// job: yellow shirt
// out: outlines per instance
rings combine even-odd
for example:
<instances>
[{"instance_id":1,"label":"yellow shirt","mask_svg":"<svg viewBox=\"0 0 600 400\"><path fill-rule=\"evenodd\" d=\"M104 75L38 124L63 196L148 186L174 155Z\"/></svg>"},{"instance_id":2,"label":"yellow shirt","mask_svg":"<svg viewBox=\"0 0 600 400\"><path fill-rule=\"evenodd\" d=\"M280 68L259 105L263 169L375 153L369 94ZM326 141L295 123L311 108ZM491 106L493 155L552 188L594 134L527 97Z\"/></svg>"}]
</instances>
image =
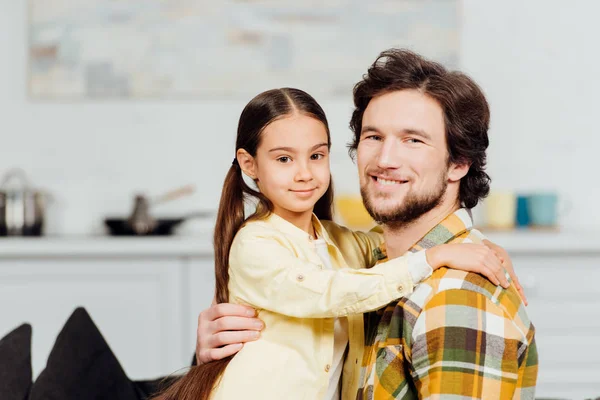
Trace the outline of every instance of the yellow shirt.
<instances>
[{"instance_id":1,"label":"yellow shirt","mask_svg":"<svg viewBox=\"0 0 600 400\"><path fill-rule=\"evenodd\" d=\"M382 242L381 234L374 232L354 232L329 221L320 221L313 216L313 224L318 235L326 241L334 270L325 269L308 234L275 214L271 214L266 220L248 222L236 235L230 253L229 281L230 302L250 305L257 309L259 317L266 323L260 340L246 344L230 363L213 393L212 400L251 399L277 400L286 399L323 399L328 386L334 345L334 317L348 316L349 334L349 346L342 377L342 399L354 399L357 391L364 346L363 318L362 313L381 308L391 302L412 292L413 284L407 263L413 254L397 258L369 269L376 261L373 252Z\"/></svg>"}]
</instances>

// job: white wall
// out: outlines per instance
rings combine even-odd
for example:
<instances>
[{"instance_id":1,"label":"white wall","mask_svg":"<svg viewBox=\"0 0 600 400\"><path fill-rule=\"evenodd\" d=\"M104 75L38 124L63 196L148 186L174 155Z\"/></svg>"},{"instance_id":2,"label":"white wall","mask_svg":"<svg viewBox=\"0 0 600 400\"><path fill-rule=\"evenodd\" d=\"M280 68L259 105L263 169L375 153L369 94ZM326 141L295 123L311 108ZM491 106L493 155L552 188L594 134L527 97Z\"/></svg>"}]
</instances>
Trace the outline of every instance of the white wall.
<instances>
[{"instance_id":1,"label":"white wall","mask_svg":"<svg viewBox=\"0 0 600 400\"><path fill-rule=\"evenodd\" d=\"M36 103L27 99L27 9L25 1L0 0L0 173L13 166L23 167L37 185L48 189L56 198L49 211L48 232L64 234L97 233L101 228L101 218L108 213L128 213L132 194L138 189L154 195L182 183L194 182L203 189L194 197L165 207L164 212L179 212L196 208L215 208L218 201L222 180L232 158L236 123L244 101L171 101L60 103ZM491 147L489 151L490 171L495 187L521 190L554 189L566 194L575 205L564 223L568 226L600 227L600 214L593 211L600 187L596 182L594 157L600 140L596 134L595 94L600 85L595 76L600 59L591 38L600 37L600 28L595 19L600 11L600 3L582 0L565 2L530 1L526 4L515 0L491 1L465 0L461 56L463 69L474 77L486 91L492 108ZM355 169L346 154L344 145L350 136L347 126L351 109L351 98L322 102L330 121L334 140L333 169L338 192L357 192Z\"/></svg>"},{"instance_id":2,"label":"white wall","mask_svg":"<svg viewBox=\"0 0 600 400\"><path fill-rule=\"evenodd\" d=\"M523 191L557 189L571 204L570 211L563 221L565 226L596 228L600 227L600 213L596 212L597 199L600 194L597 161L600 138L597 133L597 111L600 82L597 78L600 60L600 52L595 39L600 37L600 27L596 17L600 11L600 3L585 0L565 1L487 1L465 0L462 40L462 62L465 71L472 75L485 89L492 108L492 128L490 133L489 170L496 188L513 188Z\"/></svg>"}]
</instances>

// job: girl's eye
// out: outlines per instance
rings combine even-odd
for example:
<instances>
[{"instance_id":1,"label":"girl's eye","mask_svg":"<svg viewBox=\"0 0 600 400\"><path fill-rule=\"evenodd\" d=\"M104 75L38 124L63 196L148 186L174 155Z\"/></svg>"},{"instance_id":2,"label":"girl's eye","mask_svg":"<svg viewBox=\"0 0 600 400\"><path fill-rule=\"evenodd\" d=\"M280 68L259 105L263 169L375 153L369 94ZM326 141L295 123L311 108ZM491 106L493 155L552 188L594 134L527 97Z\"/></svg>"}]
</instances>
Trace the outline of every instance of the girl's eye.
<instances>
[{"instance_id":1,"label":"girl's eye","mask_svg":"<svg viewBox=\"0 0 600 400\"><path fill-rule=\"evenodd\" d=\"M291 158L287 156L283 156L278 158L277 157L277 161L281 162L282 163L287 163L291 161Z\"/></svg>"},{"instance_id":2,"label":"girl's eye","mask_svg":"<svg viewBox=\"0 0 600 400\"><path fill-rule=\"evenodd\" d=\"M325 156L322 154L314 154L312 155L311 156L311 160L319 160L323 158Z\"/></svg>"}]
</instances>

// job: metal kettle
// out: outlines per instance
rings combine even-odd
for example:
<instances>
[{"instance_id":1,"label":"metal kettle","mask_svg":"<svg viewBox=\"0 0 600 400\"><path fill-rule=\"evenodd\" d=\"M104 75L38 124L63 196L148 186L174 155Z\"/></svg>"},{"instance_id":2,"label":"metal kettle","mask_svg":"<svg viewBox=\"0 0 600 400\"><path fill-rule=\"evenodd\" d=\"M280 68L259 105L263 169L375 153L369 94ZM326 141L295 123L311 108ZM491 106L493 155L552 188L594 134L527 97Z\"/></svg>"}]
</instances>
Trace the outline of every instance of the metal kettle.
<instances>
[{"instance_id":1,"label":"metal kettle","mask_svg":"<svg viewBox=\"0 0 600 400\"><path fill-rule=\"evenodd\" d=\"M45 214L45 205L47 196L43 191L33 190L27 177L24 171L20 169L12 169L5 174L0 184L0 236L42 236Z\"/></svg>"}]
</instances>

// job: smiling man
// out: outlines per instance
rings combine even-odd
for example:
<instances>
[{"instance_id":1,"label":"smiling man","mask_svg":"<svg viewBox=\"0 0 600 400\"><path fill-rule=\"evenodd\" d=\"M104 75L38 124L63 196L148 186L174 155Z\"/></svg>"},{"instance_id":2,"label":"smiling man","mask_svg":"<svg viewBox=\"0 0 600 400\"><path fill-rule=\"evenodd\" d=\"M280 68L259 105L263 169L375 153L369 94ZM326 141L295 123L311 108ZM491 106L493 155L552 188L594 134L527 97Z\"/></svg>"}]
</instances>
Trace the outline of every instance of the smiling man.
<instances>
[{"instance_id":1,"label":"smiling man","mask_svg":"<svg viewBox=\"0 0 600 400\"><path fill-rule=\"evenodd\" d=\"M448 71L442 66L408 51L391 50L383 52L354 90L355 108L350 125L354 133L354 140L350 147L351 154L356 156L363 200L371 216L383 226L386 245L378 250L381 261L442 243L479 242L480 238L472 232L472 222L469 210L489 192L489 178L484 170L488 143L489 107L481 89L465 74ZM537 355L533 327L514 285L505 290L492 284L479 275L442 268L420 284L412 294L365 318L365 347L359 399L533 399L537 374Z\"/></svg>"}]
</instances>

